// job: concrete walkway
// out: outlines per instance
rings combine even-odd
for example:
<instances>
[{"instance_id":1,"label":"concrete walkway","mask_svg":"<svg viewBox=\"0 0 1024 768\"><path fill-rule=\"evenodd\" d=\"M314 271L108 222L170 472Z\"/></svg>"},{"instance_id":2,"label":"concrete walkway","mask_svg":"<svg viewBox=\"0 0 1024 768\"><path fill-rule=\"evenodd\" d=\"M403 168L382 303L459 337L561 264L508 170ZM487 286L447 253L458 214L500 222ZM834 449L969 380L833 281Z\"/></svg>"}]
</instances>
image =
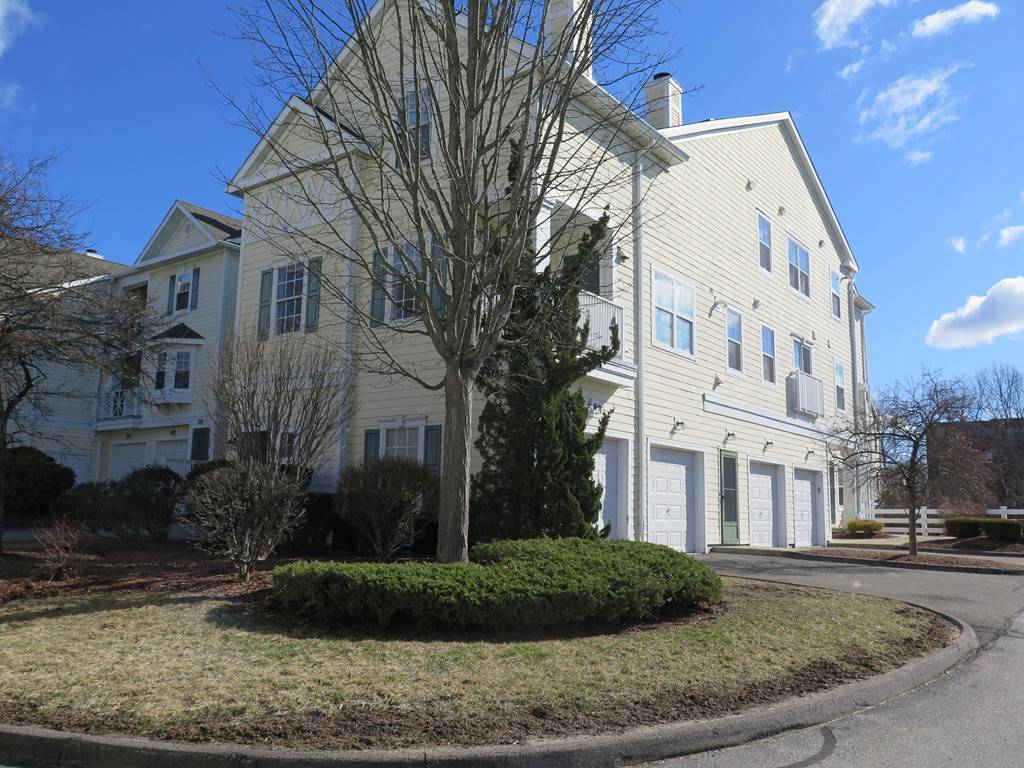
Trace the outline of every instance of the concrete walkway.
<instances>
[{"instance_id":1,"label":"concrete walkway","mask_svg":"<svg viewBox=\"0 0 1024 768\"><path fill-rule=\"evenodd\" d=\"M714 554L703 557L718 573L810 585L896 598L957 615L973 626L985 648L973 662L918 691L824 725L732 748L654 764L650 768L802 768L806 766L889 768L894 765L963 768L1017 768L1024 763L1024 730L1019 726L1024 697L1024 583L1016 577L916 571L747 556Z\"/></svg>"}]
</instances>

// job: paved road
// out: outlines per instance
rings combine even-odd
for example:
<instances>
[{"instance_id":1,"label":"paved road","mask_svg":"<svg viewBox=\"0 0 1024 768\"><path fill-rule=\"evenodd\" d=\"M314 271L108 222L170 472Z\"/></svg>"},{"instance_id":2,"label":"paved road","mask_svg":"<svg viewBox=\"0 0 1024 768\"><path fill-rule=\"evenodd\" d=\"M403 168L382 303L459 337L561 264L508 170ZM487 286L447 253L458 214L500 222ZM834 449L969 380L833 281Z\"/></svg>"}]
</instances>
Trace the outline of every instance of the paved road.
<instances>
[{"instance_id":1,"label":"paved road","mask_svg":"<svg viewBox=\"0 0 1024 768\"><path fill-rule=\"evenodd\" d=\"M1024 696L1024 577L955 574L735 555L712 554L704 559L722 574L760 578L874 594L914 602L956 615L971 624L985 648L974 661L913 693L820 727L793 732L739 747L653 764L648 768L803 768L813 766L852 768L940 768L1020 768L1024 763L1024 729L1020 725Z\"/></svg>"}]
</instances>

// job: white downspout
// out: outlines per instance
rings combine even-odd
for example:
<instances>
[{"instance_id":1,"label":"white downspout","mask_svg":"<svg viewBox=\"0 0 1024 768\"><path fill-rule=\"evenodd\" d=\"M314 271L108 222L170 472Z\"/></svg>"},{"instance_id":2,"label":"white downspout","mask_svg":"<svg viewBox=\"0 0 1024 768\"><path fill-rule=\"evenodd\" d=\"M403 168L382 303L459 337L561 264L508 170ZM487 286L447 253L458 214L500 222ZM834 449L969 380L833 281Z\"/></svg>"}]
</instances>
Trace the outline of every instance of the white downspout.
<instances>
[{"instance_id":1,"label":"white downspout","mask_svg":"<svg viewBox=\"0 0 1024 768\"><path fill-rule=\"evenodd\" d=\"M642 542L646 537L646 461L644 435L645 431L644 388L644 296L643 189L644 165L639 154L634 163L632 199L633 245L633 332L634 362L637 372L634 388L634 433L633 437L634 467L634 538Z\"/></svg>"}]
</instances>

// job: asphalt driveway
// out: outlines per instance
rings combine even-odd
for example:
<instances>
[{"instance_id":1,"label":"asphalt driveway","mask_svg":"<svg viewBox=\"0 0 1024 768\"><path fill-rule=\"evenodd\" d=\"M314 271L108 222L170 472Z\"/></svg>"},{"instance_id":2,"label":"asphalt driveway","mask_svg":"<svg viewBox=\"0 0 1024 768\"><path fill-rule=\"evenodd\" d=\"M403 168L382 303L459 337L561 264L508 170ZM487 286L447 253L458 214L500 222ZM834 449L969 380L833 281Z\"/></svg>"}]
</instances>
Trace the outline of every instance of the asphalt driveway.
<instances>
[{"instance_id":1,"label":"asphalt driveway","mask_svg":"<svg viewBox=\"0 0 1024 768\"><path fill-rule=\"evenodd\" d=\"M742 746L654 764L650 768L800 768L812 766L870 768L955 766L959 768L1018 768L1024 764L1024 729L1019 726L1024 704L1024 577L947 573L738 555L710 554L702 558L721 574L788 582L897 598L958 616L974 628L984 649L975 660L917 691L820 727L801 730Z\"/></svg>"}]
</instances>

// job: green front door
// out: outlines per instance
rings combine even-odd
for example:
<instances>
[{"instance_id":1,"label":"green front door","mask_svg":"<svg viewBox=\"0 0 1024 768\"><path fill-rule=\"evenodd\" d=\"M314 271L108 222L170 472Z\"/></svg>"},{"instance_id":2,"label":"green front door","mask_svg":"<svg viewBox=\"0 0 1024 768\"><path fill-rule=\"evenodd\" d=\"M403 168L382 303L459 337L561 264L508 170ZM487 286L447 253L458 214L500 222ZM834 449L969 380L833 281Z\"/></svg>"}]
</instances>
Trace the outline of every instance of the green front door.
<instances>
[{"instance_id":1,"label":"green front door","mask_svg":"<svg viewBox=\"0 0 1024 768\"><path fill-rule=\"evenodd\" d=\"M739 544L737 462L737 454L729 451L720 451L720 505L721 527L721 543L726 544Z\"/></svg>"}]
</instances>

